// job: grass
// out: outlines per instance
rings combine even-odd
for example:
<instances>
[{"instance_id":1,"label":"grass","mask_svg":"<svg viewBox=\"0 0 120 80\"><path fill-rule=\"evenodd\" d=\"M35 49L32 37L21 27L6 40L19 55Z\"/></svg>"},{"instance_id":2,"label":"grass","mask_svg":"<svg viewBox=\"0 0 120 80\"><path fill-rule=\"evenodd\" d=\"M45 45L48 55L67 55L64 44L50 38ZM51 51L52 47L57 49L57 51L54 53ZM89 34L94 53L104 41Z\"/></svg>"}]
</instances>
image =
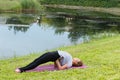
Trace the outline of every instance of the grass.
<instances>
[{"instance_id":1,"label":"grass","mask_svg":"<svg viewBox=\"0 0 120 80\"><path fill-rule=\"evenodd\" d=\"M39 4L37 0L21 0L21 2L20 2L23 10L24 9L37 9L41 7L40 4L40 2Z\"/></svg>"},{"instance_id":2,"label":"grass","mask_svg":"<svg viewBox=\"0 0 120 80\"><path fill-rule=\"evenodd\" d=\"M12 59L2 60L0 60L0 74L3 74L1 75L0 76L0 80L119 80L120 78L120 58L119 59L120 55L120 35L116 35L118 36L106 37L105 37L101 39L95 39L89 42L90 43L86 43L70 46L58 48L60 50L64 50L70 52L72 56L76 57L81 58L82 61L83 59L84 64L88 66L88 68L84 69L75 69L65 70L57 71L49 72L51 71L39 72L30 72L26 73L18 74L14 72L14 69L18 67L24 66L33 60L41 54L42 53L35 54L31 54L27 56L20 57L16 57Z\"/></svg>"},{"instance_id":3,"label":"grass","mask_svg":"<svg viewBox=\"0 0 120 80\"><path fill-rule=\"evenodd\" d=\"M0 1L0 9L1 13L3 11L19 11L20 12L22 10L26 10L24 9L29 10L34 10L32 11L38 10L39 11L43 9L43 7L39 4L41 3L36 0L3 0L5 1L1 0Z\"/></svg>"},{"instance_id":4,"label":"grass","mask_svg":"<svg viewBox=\"0 0 120 80\"><path fill-rule=\"evenodd\" d=\"M40 9L40 11L43 7L42 8L41 3L44 5L45 4L58 4L71 5L82 6L86 6L90 7L88 6L95 7L108 7L106 8L111 7L120 7L120 1L118 0L3 0L5 1L1 0L0 1L0 10L1 12L7 10L8 11L12 10L13 11L17 11L23 9L27 9L25 8L30 9Z\"/></svg>"},{"instance_id":5,"label":"grass","mask_svg":"<svg viewBox=\"0 0 120 80\"><path fill-rule=\"evenodd\" d=\"M120 1L118 0L40 0L42 4L59 4L72 5L82 6L86 6L99 7L120 7Z\"/></svg>"},{"instance_id":6,"label":"grass","mask_svg":"<svg viewBox=\"0 0 120 80\"><path fill-rule=\"evenodd\" d=\"M0 1L0 10L9 10L13 9L20 8L20 5L18 0L3 0L5 1L1 0Z\"/></svg>"}]
</instances>

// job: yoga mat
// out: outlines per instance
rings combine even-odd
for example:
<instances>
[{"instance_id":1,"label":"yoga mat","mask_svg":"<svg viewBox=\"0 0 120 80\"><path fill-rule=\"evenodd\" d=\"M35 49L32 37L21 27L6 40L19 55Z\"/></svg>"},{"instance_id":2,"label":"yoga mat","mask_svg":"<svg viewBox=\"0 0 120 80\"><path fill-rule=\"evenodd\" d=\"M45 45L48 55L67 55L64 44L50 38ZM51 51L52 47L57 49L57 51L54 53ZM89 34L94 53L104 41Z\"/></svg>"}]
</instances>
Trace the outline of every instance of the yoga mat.
<instances>
[{"instance_id":1,"label":"yoga mat","mask_svg":"<svg viewBox=\"0 0 120 80\"><path fill-rule=\"evenodd\" d=\"M27 72L35 72L48 71L52 71L59 70L53 66L55 65L41 65L43 66L39 66L34 69L26 71ZM86 68L88 67L84 65L79 67L72 67L67 69L76 68L82 68L80 69L85 68Z\"/></svg>"}]
</instances>

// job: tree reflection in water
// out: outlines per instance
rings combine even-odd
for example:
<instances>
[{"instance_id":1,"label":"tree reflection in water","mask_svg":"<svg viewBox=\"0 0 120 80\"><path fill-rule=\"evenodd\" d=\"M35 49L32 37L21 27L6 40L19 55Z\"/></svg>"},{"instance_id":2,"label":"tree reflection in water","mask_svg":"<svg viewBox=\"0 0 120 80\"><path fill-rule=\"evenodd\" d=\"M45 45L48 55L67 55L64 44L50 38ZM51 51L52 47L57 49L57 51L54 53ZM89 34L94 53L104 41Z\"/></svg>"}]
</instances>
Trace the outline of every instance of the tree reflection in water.
<instances>
[{"instance_id":1,"label":"tree reflection in water","mask_svg":"<svg viewBox=\"0 0 120 80\"><path fill-rule=\"evenodd\" d=\"M48 26L53 28L54 30L55 28L55 34L58 35L64 34L66 32L68 33L68 37L71 41L72 42L76 42L80 37L84 37L84 39L89 40L87 39L89 38L84 36L88 36L101 33L106 32L115 32L120 33L120 18L119 16L115 16L111 15L110 16L106 16L102 14L103 15L96 13L98 14L97 16L91 15L93 16L89 15L81 15L77 13L76 15L70 14L61 13L57 14L53 13L55 14L48 14L44 16L41 16L38 22L38 18L37 20L35 16L28 16L24 15L24 16L22 15L18 17L17 16L13 16L7 19L6 24L16 24L20 26L9 26L9 30L12 30L13 29L15 34L20 31L25 33L26 32L27 32L30 26L29 25L33 23L35 22L33 21L37 21L40 27L44 27L39 24L47 24ZM25 26L28 25L27 27Z\"/></svg>"},{"instance_id":2,"label":"tree reflection in water","mask_svg":"<svg viewBox=\"0 0 120 80\"><path fill-rule=\"evenodd\" d=\"M68 38L72 41L70 42L76 42L80 37L84 37L85 39L89 39L87 38L89 37L85 38L85 36L88 36L96 34L106 32L116 32L120 33L120 17L114 18L116 17L110 18L106 18L86 16L79 16L63 14L60 15L61 14L57 15L58 17L50 19L48 19L49 21L47 23L55 28L55 33L57 34L61 34L65 32L66 32L70 33L68 34Z\"/></svg>"}]
</instances>

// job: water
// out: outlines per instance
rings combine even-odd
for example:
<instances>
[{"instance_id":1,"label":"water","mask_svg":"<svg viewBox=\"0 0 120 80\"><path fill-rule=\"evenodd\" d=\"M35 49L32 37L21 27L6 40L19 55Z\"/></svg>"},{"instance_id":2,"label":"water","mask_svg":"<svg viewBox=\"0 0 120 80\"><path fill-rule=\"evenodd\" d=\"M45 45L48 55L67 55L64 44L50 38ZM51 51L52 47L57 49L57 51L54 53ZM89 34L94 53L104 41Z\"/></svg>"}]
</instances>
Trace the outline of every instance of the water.
<instances>
[{"instance_id":1,"label":"water","mask_svg":"<svg viewBox=\"0 0 120 80\"><path fill-rule=\"evenodd\" d=\"M1 53L2 53L1 55L5 57L7 57L15 55L21 55L28 54L32 52L39 52L45 50L54 48L60 46L61 44L65 44L64 45L71 43L70 42L67 38L67 31L64 35L60 36L62 35L54 35L54 30L50 28L45 29L41 28L38 24L35 23L31 24L29 29L28 31L24 33L25 32L17 32L17 33L13 30L9 31L7 26L5 26L1 27L0 35L2 38L0 40L0 44L4 46L1 46ZM68 41L68 43L64 43L66 42Z\"/></svg>"},{"instance_id":2,"label":"water","mask_svg":"<svg viewBox=\"0 0 120 80\"><path fill-rule=\"evenodd\" d=\"M9 14L11 13L5 14L0 14L0 59L4 59L16 56L28 55L26 54L41 52L45 50L49 50L55 48L61 47L62 46L73 45L79 43L88 42L92 37L90 36L96 35L94 34L109 33L120 33L120 18L119 16L115 16L108 14L106 17L106 13L99 13L91 12L89 13L83 12L76 15L75 13L69 14L66 12L60 12L56 13L54 12L50 13L50 12L42 16L38 14ZM37 20L38 16L41 19ZM85 13L84 14L84 15L81 14ZM94 15L97 14L99 15Z\"/></svg>"}]
</instances>

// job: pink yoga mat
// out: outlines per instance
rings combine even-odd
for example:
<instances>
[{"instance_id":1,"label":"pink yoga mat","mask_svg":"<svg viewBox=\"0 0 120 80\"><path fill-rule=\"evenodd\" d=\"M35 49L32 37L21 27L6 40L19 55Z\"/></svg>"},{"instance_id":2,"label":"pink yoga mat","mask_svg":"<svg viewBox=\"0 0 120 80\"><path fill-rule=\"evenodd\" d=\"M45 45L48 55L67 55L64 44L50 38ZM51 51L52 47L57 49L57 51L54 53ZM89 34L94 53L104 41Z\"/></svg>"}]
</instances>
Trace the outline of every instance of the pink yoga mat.
<instances>
[{"instance_id":1,"label":"pink yoga mat","mask_svg":"<svg viewBox=\"0 0 120 80\"><path fill-rule=\"evenodd\" d=\"M46 71L50 71L59 70L53 66L55 65L41 65L43 66L39 66L34 69L26 71L27 72L37 72ZM86 68L88 66L82 65L84 66L76 67L72 67L69 69L74 68Z\"/></svg>"}]
</instances>

